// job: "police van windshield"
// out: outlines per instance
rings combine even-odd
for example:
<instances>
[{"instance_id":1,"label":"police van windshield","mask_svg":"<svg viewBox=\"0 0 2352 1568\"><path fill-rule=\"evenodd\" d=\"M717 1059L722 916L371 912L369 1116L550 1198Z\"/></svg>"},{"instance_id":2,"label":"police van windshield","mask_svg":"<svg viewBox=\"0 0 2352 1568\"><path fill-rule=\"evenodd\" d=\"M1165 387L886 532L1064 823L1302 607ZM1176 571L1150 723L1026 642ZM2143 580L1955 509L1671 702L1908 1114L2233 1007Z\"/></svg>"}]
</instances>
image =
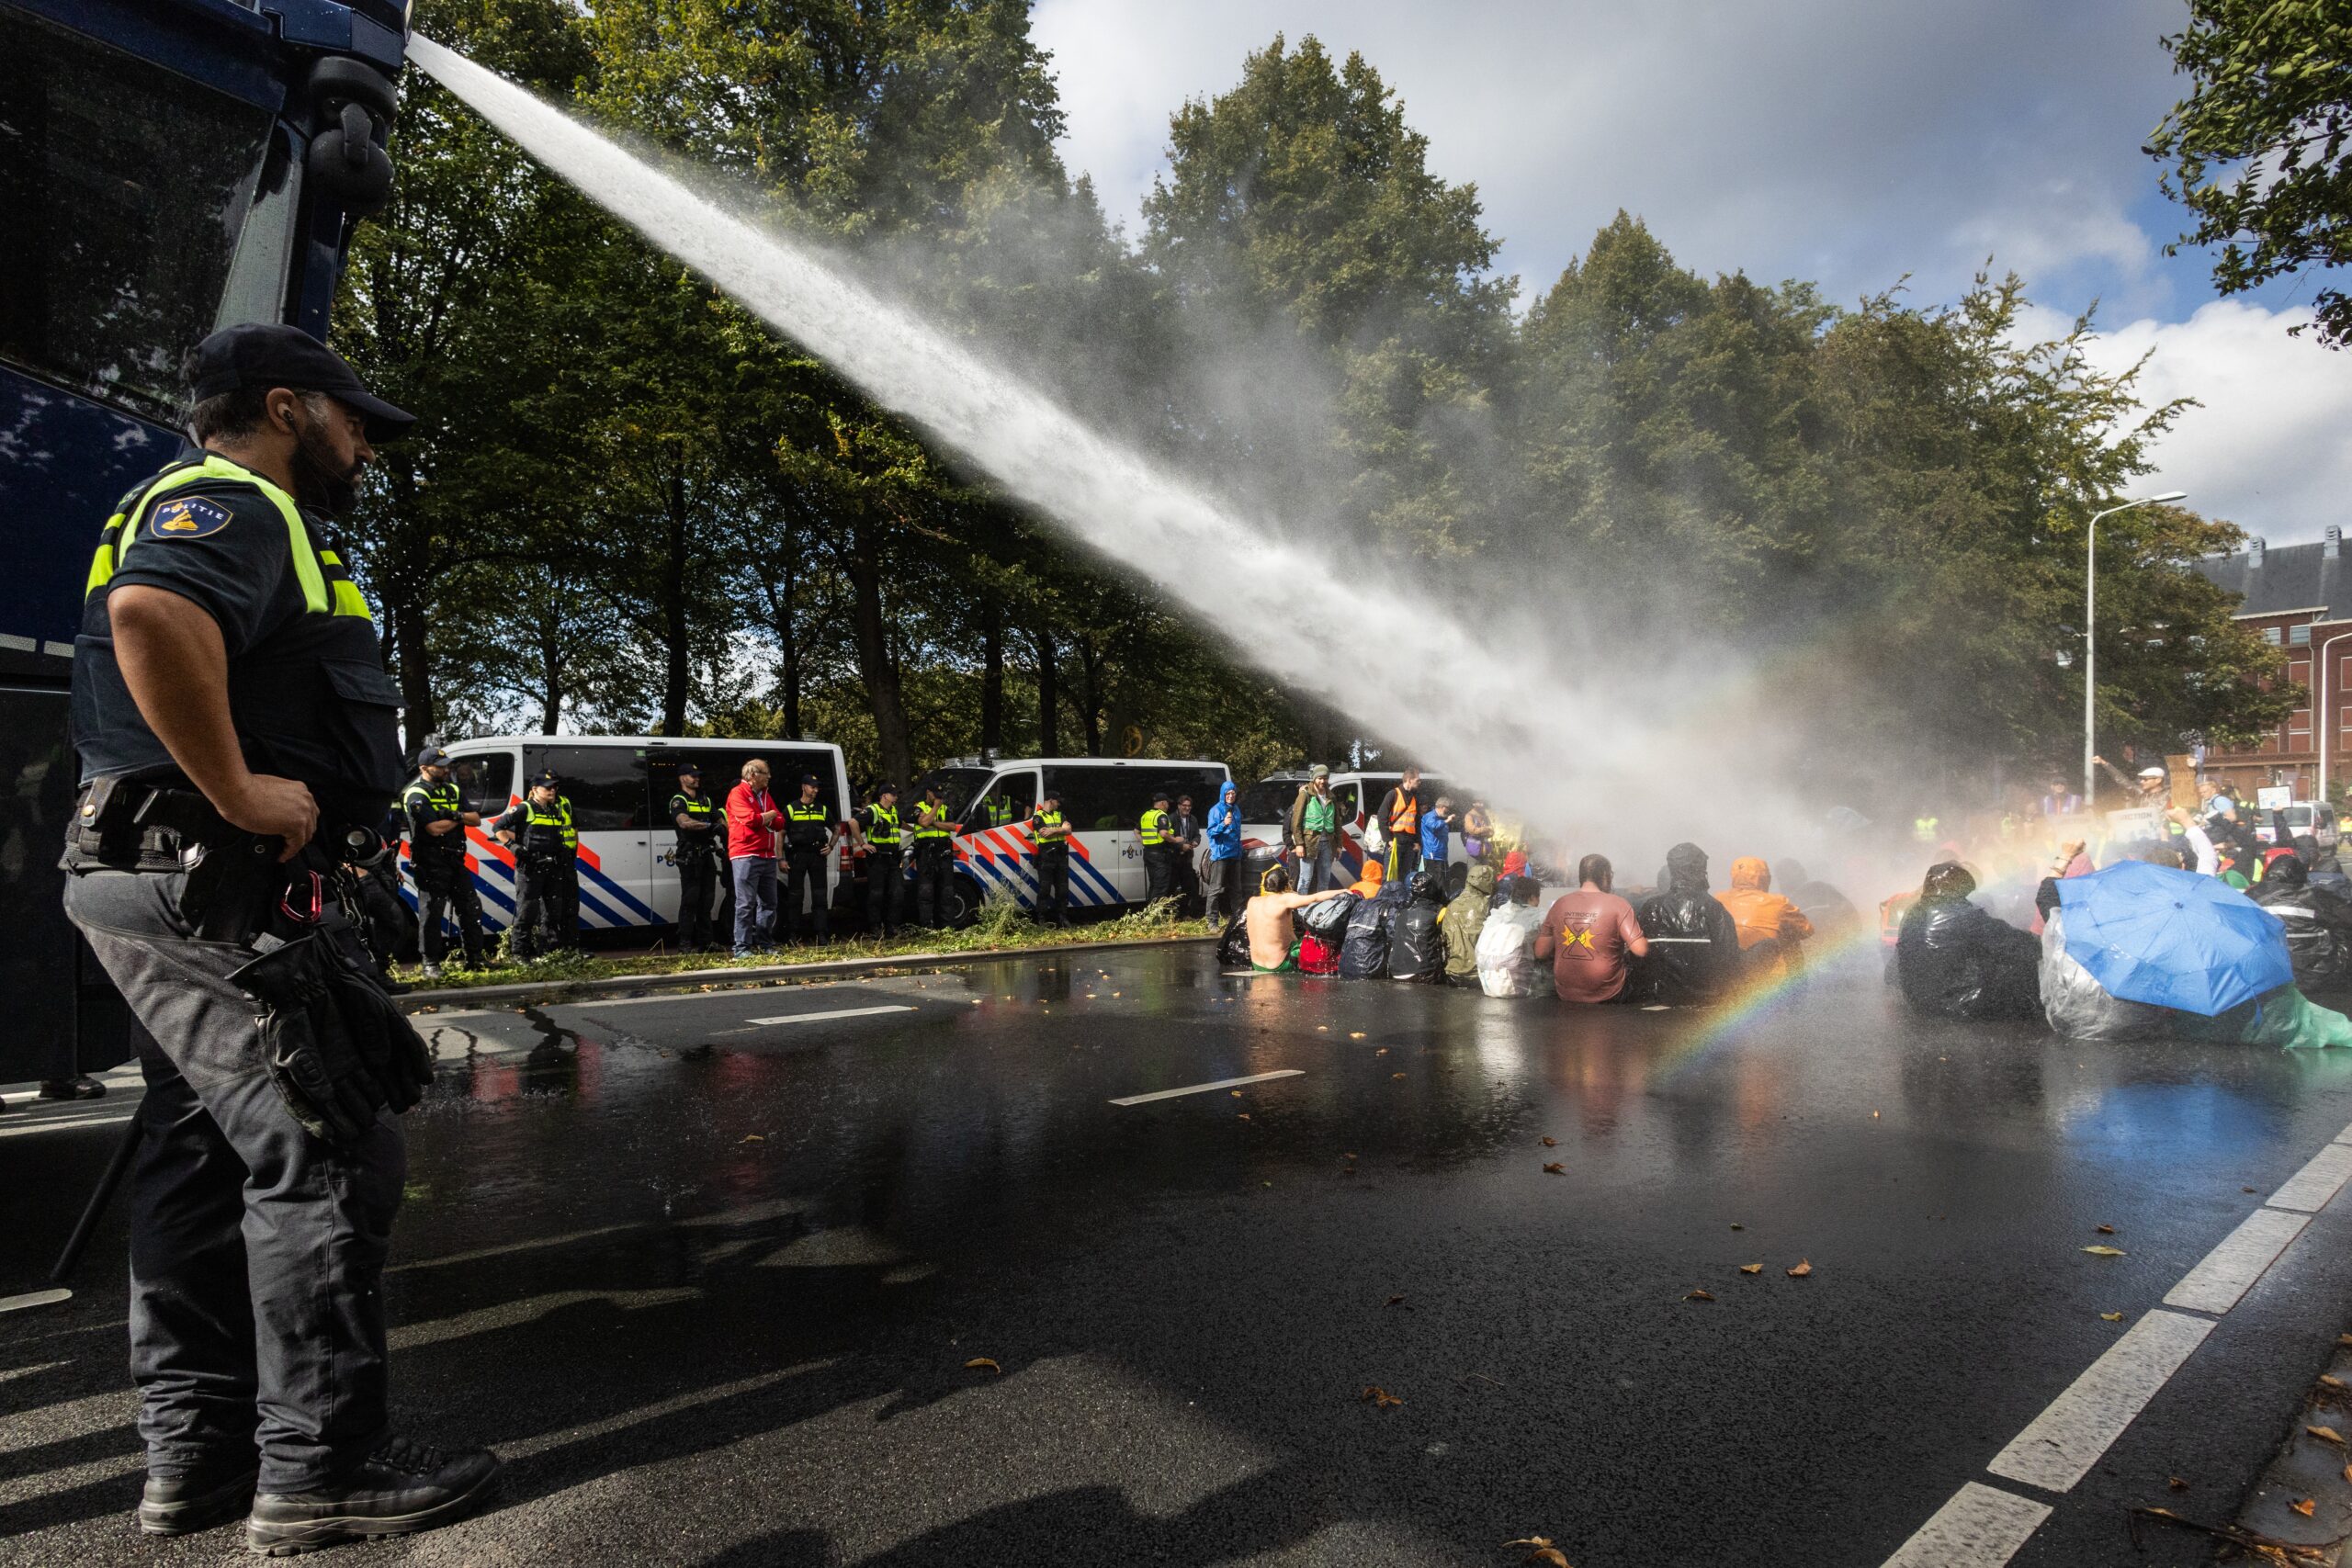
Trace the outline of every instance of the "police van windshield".
<instances>
[{"instance_id":1,"label":"police van windshield","mask_svg":"<svg viewBox=\"0 0 2352 1568\"><path fill-rule=\"evenodd\" d=\"M1239 803L1242 820L1252 823L1268 823L1284 820L1302 784L1306 782L1304 775L1269 777L1249 786L1241 794Z\"/></svg>"},{"instance_id":2,"label":"police van windshield","mask_svg":"<svg viewBox=\"0 0 2352 1568\"><path fill-rule=\"evenodd\" d=\"M916 780L913 794L902 798L902 805L910 810L912 803L921 801L923 788L933 786L938 788L951 816L960 813L972 803L978 791L994 776L994 770L989 768L948 766L933 770Z\"/></svg>"},{"instance_id":3,"label":"police van windshield","mask_svg":"<svg viewBox=\"0 0 2352 1568\"><path fill-rule=\"evenodd\" d=\"M176 424L181 354L213 329L272 131L270 113L13 7L0 7L0 209L9 226L8 244L0 248L0 356L129 410Z\"/></svg>"}]
</instances>

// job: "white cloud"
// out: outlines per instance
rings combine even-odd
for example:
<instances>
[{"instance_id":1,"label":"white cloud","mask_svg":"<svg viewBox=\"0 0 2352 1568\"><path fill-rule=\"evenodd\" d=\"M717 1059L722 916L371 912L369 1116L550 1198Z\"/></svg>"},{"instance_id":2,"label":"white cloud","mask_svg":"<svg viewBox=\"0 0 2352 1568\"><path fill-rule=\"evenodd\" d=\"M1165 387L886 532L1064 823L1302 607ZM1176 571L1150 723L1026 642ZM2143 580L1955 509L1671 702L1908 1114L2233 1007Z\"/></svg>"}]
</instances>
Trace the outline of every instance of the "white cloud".
<instances>
[{"instance_id":1,"label":"white cloud","mask_svg":"<svg viewBox=\"0 0 2352 1568\"><path fill-rule=\"evenodd\" d=\"M2151 406L2183 395L2199 399L2155 450L2161 469L2150 488L2185 490L2190 505L2203 514L2233 522L2276 544L2316 539L2327 525L2352 525L2352 446L2344 437L2352 425L2352 353L2326 349L2312 335L2288 337L2288 329L2312 318L2308 307L2279 310L2228 300L2207 303L2180 323L2143 319L2104 333L2092 356L2103 368L2118 369L2149 355L2141 387Z\"/></svg>"}]
</instances>

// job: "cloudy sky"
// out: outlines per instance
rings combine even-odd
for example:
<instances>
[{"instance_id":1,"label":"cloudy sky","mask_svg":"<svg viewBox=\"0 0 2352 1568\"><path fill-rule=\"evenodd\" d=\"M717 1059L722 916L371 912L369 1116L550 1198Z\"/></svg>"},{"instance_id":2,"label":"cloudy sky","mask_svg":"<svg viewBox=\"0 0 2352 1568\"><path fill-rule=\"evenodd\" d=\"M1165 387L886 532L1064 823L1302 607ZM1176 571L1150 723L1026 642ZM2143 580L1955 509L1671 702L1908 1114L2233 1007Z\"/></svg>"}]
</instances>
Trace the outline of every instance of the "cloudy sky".
<instances>
[{"instance_id":1,"label":"cloudy sky","mask_svg":"<svg viewBox=\"0 0 2352 1568\"><path fill-rule=\"evenodd\" d=\"M1280 33L1317 36L1336 55L1360 50L1398 93L1442 177L1477 184L1506 270L1540 293L1621 206L1644 217L1686 266L1817 281L1839 302L1909 279L1915 299L1949 299L1985 261L2021 273L2053 328L2097 299L2104 357L2120 365L2147 353L2150 398L2199 398L2162 449L2158 487L2188 490L2194 506L2280 543L2313 537L2352 508L2352 356L2286 333L2308 315L2309 282L2218 300L2202 255L2160 254L2182 225L2140 145L2181 89L2157 40L2186 16L2180 0L1976 0L1968 6L1865 5L1854 0L1650 0L1639 5L1491 0L1037 0L1034 28L1054 57L1070 127L1065 156L1131 225L1163 159L1168 113L1180 102L1229 88L1246 54Z\"/></svg>"}]
</instances>

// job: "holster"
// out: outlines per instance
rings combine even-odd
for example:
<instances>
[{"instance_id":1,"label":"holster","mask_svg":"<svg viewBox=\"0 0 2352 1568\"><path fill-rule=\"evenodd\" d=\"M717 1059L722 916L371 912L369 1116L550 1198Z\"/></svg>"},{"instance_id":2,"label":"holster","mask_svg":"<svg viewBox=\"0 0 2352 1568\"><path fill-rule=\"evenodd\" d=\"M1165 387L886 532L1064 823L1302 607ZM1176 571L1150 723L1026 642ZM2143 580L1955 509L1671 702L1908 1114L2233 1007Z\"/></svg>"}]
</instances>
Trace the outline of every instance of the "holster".
<instances>
[{"instance_id":1,"label":"holster","mask_svg":"<svg viewBox=\"0 0 2352 1568\"><path fill-rule=\"evenodd\" d=\"M401 1114L417 1103L432 1077L431 1050L378 982L363 942L338 909L324 908L313 928L289 941L266 933L254 942L261 953L227 977L257 1002L267 1074L291 1115L312 1134L341 1147L363 1138L382 1108Z\"/></svg>"}]
</instances>

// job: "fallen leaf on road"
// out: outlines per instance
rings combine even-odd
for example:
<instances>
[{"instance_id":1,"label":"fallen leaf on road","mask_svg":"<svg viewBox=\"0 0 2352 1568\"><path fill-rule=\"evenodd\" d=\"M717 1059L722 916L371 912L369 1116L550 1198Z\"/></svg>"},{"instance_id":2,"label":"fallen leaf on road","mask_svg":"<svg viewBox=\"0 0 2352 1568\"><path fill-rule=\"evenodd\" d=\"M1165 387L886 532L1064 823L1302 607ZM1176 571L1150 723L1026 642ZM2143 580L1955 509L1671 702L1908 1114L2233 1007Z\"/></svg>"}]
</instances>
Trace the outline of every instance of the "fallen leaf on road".
<instances>
[{"instance_id":1,"label":"fallen leaf on road","mask_svg":"<svg viewBox=\"0 0 2352 1568\"><path fill-rule=\"evenodd\" d=\"M1349 1035L1350 1039L1363 1039L1367 1037L1366 1032L1351 1032Z\"/></svg>"},{"instance_id":2,"label":"fallen leaf on road","mask_svg":"<svg viewBox=\"0 0 2352 1568\"><path fill-rule=\"evenodd\" d=\"M1388 1055L1390 1048L1385 1047L1376 1049L1375 1056Z\"/></svg>"},{"instance_id":3,"label":"fallen leaf on road","mask_svg":"<svg viewBox=\"0 0 2352 1568\"><path fill-rule=\"evenodd\" d=\"M1744 1231L1745 1227L1744 1224L1736 1223L1731 1224L1729 1228L1735 1232Z\"/></svg>"},{"instance_id":4,"label":"fallen leaf on road","mask_svg":"<svg viewBox=\"0 0 2352 1568\"><path fill-rule=\"evenodd\" d=\"M1871 1112L1872 1119L1880 1119L1882 1113L1874 1109Z\"/></svg>"},{"instance_id":5,"label":"fallen leaf on road","mask_svg":"<svg viewBox=\"0 0 2352 1568\"><path fill-rule=\"evenodd\" d=\"M2331 1375L2322 1374L2317 1381L2322 1386L2337 1393L2346 1392L2347 1387L2344 1381Z\"/></svg>"},{"instance_id":6,"label":"fallen leaf on road","mask_svg":"<svg viewBox=\"0 0 2352 1568\"><path fill-rule=\"evenodd\" d=\"M1001 1375L1001 1370L998 1362L992 1359L985 1357L977 1357L967 1360L965 1364L966 1370L982 1370Z\"/></svg>"},{"instance_id":7,"label":"fallen leaf on road","mask_svg":"<svg viewBox=\"0 0 2352 1568\"><path fill-rule=\"evenodd\" d=\"M1343 1158L1352 1161L1360 1157L1355 1152L1348 1152L1343 1154Z\"/></svg>"},{"instance_id":8,"label":"fallen leaf on road","mask_svg":"<svg viewBox=\"0 0 2352 1568\"><path fill-rule=\"evenodd\" d=\"M1524 1547L1541 1549L1552 1546L1551 1539L1538 1536L1510 1540L1502 1543L1504 1550Z\"/></svg>"},{"instance_id":9,"label":"fallen leaf on road","mask_svg":"<svg viewBox=\"0 0 2352 1568\"><path fill-rule=\"evenodd\" d=\"M1555 1548L1545 1547L1531 1552L1524 1562L1532 1563L1544 1563L1555 1568L1571 1568L1564 1555Z\"/></svg>"},{"instance_id":10,"label":"fallen leaf on road","mask_svg":"<svg viewBox=\"0 0 2352 1568\"><path fill-rule=\"evenodd\" d=\"M2188 1490L2190 1483L2185 1479L2176 1475L2168 1478L2168 1487L2172 1490L2177 1492Z\"/></svg>"},{"instance_id":11,"label":"fallen leaf on road","mask_svg":"<svg viewBox=\"0 0 2352 1568\"><path fill-rule=\"evenodd\" d=\"M1786 1272L1791 1278L1806 1278L1813 1272L1813 1267L1808 1260L1801 1260L1800 1264L1789 1269Z\"/></svg>"},{"instance_id":12,"label":"fallen leaf on road","mask_svg":"<svg viewBox=\"0 0 2352 1568\"><path fill-rule=\"evenodd\" d=\"M1392 1080L1402 1080L1407 1077L1406 1073L1399 1071L1392 1074Z\"/></svg>"},{"instance_id":13,"label":"fallen leaf on road","mask_svg":"<svg viewBox=\"0 0 2352 1568\"><path fill-rule=\"evenodd\" d=\"M1237 1089L1229 1091L1231 1097L1236 1098L1242 1098L1242 1091Z\"/></svg>"},{"instance_id":14,"label":"fallen leaf on road","mask_svg":"<svg viewBox=\"0 0 2352 1568\"><path fill-rule=\"evenodd\" d=\"M1402 1294L1389 1296L1385 1305L1393 1307L1405 1303L1407 1297Z\"/></svg>"},{"instance_id":15,"label":"fallen leaf on road","mask_svg":"<svg viewBox=\"0 0 2352 1568\"><path fill-rule=\"evenodd\" d=\"M2095 1228L2098 1234L2106 1235L2111 1235L2116 1234L2114 1226L2106 1224L2100 1224Z\"/></svg>"},{"instance_id":16,"label":"fallen leaf on road","mask_svg":"<svg viewBox=\"0 0 2352 1568\"><path fill-rule=\"evenodd\" d=\"M1557 1140L1548 1135L1541 1139L1542 1145L1545 1147L1553 1147L1557 1145Z\"/></svg>"},{"instance_id":17,"label":"fallen leaf on road","mask_svg":"<svg viewBox=\"0 0 2352 1568\"><path fill-rule=\"evenodd\" d=\"M2123 1320L2125 1314L2119 1312L2103 1313L2099 1314L2103 1321L2113 1322L2120 1322Z\"/></svg>"},{"instance_id":18,"label":"fallen leaf on road","mask_svg":"<svg viewBox=\"0 0 2352 1568\"><path fill-rule=\"evenodd\" d=\"M1713 1302L1717 1299L1710 1292L1702 1288L1697 1288L1684 1295L1683 1301L1693 1301Z\"/></svg>"},{"instance_id":19,"label":"fallen leaf on road","mask_svg":"<svg viewBox=\"0 0 2352 1568\"><path fill-rule=\"evenodd\" d=\"M1757 1262L1739 1266L1739 1271L1746 1275L1759 1275L1764 1266L1761 1262Z\"/></svg>"},{"instance_id":20,"label":"fallen leaf on road","mask_svg":"<svg viewBox=\"0 0 2352 1568\"><path fill-rule=\"evenodd\" d=\"M2120 1257L2127 1255L2123 1249L2103 1245L2093 1245L2081 1247L2082 1252L2099 1257Z\"/></svg>"},{"instance_id":21,"label":"fallen leaf on road","mask_svg":"<svg viewBox=\"0 0 2352 1568\"><path fill-rule=\"evenodd\" d=\"M1330 1027L1327 1024L1318 1024L1317 1027L1317 1032L1328 1032Z\"/></svg>"},{"instance_id":22,"label":"fallen leaf on road","mask_svg":"<svg viewBox=\"0 0 2352 1568\"><path fill-rule=\"evenodd\" d=\"M762 1142L765 1141L763 1134L752 1134L744 1136L740 1142L744 1143Z\"/></svg>"},{"instance_id":23,"label":"fallen leaf on road","mask_svg":"<svg viewBox=\"0 0 2352 1568\"><path fill-rule=\"evenodd\" d=\"M1251 1117L1250 1113L1244 1112L1242 1113L1238 1113L1238 1119L1246 1122L1250 1121Z\"/></svg>"},{"instance_id":24,"label":"fallen leaf on road","mask_svg":"<svg viewBox=\"0 0 2352 1568\"><path fill-rule=\"evenodd\" d=\"M2305 1430L2312 1436L2324 1441L2342 1446L2346 1440L2342 1435L2330 1426L2307 1426Z\"/></svg>"},{"instance_id":25,"label":"fallen leaf on road","mask_svg":"<svg viewBox=\"0 0 2352 1568\"><path fill-rule=\"evenodd\" d=\"M2290 1504L2290 1508L2302 1517L2309 1517L2312 1516L2315 1510L2315 1499L2307 1497Z\"/></svg>"},{"instance_id":26,"label":"fallen leaf on road","mask_svg":"<svg viewBox=\"0 0 2352 1568\"><path fill-rule=\"evenodd\" d=\"M1360 1397L1360 1403L1372 1403L1376 1410L1401 1405L1404 1402L1378 1385L1367 1385Z\"/></svg>"},{"instance_id":27,"label":"fallen leaf on road","mask_svg":"<svg viewBox=\"0 0 2352 1568\"><path fill-rule=\"evenodd\" d=\"M2338 1347L2352 1347L2352 1333L2339 1335Z\"/></svg>"},{"instance_id":28,"label":"fallen leaf on road","mask_svg":"<svg viewBox=\"0 0 2352 1568\"><path fill-rule=\"evenodd\" d=\"M2242 1186L2242 1192L2250 1194L2256 1192L2257 1189L2251 1186Z\"/></svg>"},{"instance_id":29,"label":"fallen leaf on road","mask_svg":"<svg viewBox=\"0 0 2352 1568\"><path fill-rule=\"evenodd\" d=\"M1563 1162L1552 1162L1544 1164L1543 1168L1544 1172L1554 1174L1565 1174Z\"/></svg>"}]
</instances>

